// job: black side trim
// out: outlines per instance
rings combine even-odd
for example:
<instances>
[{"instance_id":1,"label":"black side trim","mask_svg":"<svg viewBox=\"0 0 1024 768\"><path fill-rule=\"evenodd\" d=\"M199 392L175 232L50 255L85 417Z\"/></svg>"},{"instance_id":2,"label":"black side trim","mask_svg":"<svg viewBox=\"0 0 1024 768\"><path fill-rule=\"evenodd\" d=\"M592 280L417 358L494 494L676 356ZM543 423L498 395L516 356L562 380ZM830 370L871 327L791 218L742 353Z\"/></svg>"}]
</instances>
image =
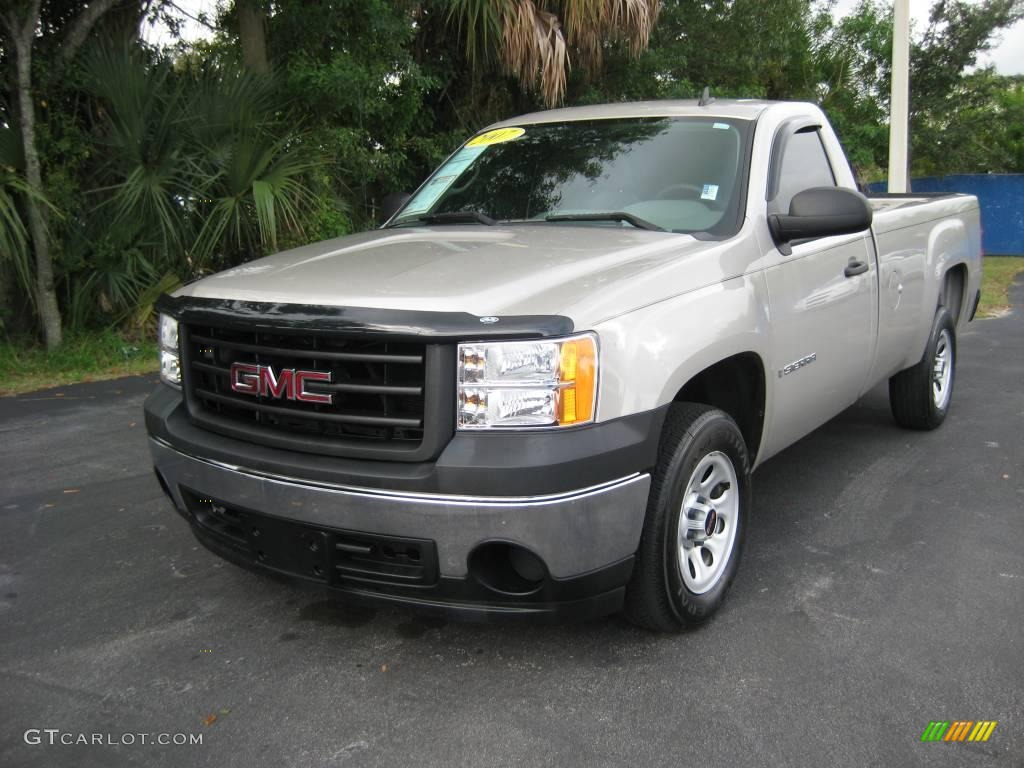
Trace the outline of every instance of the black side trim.
<instances>
[{"instance_id":1,"label":"black side trim","mask_svg":"<svg viewBox=\"0 0 1024 768\"><path fill-rule=\"evenodd\" d=\"M969 323L974 319L977 309L979 305L980 301L981 290L979 288L976 292L973 302L971 311L968 320Z\"/></svg>"},{"instance_id":2,"label":"black side trim","mask_svg":"<svg viewBox=\"0 0 1024 768\"><path fill-rule=\"evenodd\" d=\"M559 315L518 315L498 316L494 322L483 323L481 317L465 312L443 312L352 307L338 307L285 303L261 303L235 300L169 296L163 293L156 302L156 309L185 322L256 331L272 331L286 328L316 332L341 332L371 336L387 336L394 339L427 337L433 341L451 341L465 339L489 339L544 338L568 335L575 329L571 318Z\"/></svg>"}]
</instances>

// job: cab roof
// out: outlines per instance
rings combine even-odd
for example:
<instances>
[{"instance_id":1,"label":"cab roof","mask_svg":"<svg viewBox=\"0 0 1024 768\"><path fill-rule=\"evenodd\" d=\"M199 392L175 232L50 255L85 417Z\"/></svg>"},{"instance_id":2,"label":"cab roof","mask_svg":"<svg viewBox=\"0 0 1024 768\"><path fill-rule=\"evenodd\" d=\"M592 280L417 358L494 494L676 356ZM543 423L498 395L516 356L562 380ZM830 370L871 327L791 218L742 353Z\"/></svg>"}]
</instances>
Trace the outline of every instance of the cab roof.
<instances>
[{"instance_id":1,"label":"cab roof","mask_svg":"<svg viewBox=\"0 0 1024 768\"><path fill-rule=\"evenodd\" d=\"M754 120L765 110L778 102L750 99L717 99L704 106L700 106L697 100L669 100L630 102L553 109L528 114L495 123L487 129L532 124L637 117L665 117L688 116L717 117L731 119Z\"/></svg>"}]
</instances>

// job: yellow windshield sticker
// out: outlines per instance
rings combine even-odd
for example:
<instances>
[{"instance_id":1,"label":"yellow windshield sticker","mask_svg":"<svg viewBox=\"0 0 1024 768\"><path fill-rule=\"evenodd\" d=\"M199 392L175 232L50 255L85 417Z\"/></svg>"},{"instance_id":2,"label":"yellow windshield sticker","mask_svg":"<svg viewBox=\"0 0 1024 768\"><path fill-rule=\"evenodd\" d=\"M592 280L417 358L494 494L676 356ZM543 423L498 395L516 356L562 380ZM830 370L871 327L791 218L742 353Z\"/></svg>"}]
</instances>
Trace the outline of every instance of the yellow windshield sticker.
<instances>
[{"instance_id":1,"label":"yellow windshield sticker","mask_svg":"<svg viewBox=\"0 0 1024 768\"><path fill-rule=\"evenodd\" d=\"M478 147L501 143L513 140L518 138L525 134L524 128L514 127L491 130L479 135L470 140L466 145L468 147Z\"/></svg>"}]
</instances>

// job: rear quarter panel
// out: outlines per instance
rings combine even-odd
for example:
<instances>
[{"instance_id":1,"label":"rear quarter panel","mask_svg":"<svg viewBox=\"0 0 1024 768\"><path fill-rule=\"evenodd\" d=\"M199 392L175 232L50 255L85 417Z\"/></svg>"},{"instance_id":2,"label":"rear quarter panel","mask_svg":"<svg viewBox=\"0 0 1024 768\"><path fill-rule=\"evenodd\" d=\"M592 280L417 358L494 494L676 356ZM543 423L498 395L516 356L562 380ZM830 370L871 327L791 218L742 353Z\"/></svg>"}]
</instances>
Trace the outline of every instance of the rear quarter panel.
<instances>
[{"instance_id":1,"label":"rear quarter panel","mask_svg":"<svg viewBox=\"0 0 1024 768\"><path fill-rule=\"evenodd\" d=\"M981 284L981 234L977 198L965 195L924 201L899 207L886 207L875 212L874 230L879 270L879 330L875 360L865 389L869 389L893 374L917 363L923 353L946 276L950 269L962 264L966 268L967 278L956 323L961 330L970 316L974 297Z\"/></svg>"}]
</instances>

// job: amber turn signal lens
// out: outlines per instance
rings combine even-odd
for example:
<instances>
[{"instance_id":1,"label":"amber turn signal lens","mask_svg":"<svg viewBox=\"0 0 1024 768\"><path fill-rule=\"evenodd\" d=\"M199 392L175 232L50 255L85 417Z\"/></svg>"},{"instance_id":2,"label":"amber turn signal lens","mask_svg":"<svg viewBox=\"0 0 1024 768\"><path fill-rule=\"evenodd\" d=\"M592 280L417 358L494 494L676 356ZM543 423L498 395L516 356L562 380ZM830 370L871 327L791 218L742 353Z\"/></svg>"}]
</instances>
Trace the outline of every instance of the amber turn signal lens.
<instances>
[{"instance_id":1,"label":"amber turn signal lens","mask_svg":"<svg viewBox=\"0 0 1024 768\"><path fill-rule=\"evenodd\" d=\"M560 357L560 386L558 408L558 425L582 424L593 420L596 395L596 360L597 354L595 338L589 336L583 336L562 343Z\"/></svg>"}]
</instances>

